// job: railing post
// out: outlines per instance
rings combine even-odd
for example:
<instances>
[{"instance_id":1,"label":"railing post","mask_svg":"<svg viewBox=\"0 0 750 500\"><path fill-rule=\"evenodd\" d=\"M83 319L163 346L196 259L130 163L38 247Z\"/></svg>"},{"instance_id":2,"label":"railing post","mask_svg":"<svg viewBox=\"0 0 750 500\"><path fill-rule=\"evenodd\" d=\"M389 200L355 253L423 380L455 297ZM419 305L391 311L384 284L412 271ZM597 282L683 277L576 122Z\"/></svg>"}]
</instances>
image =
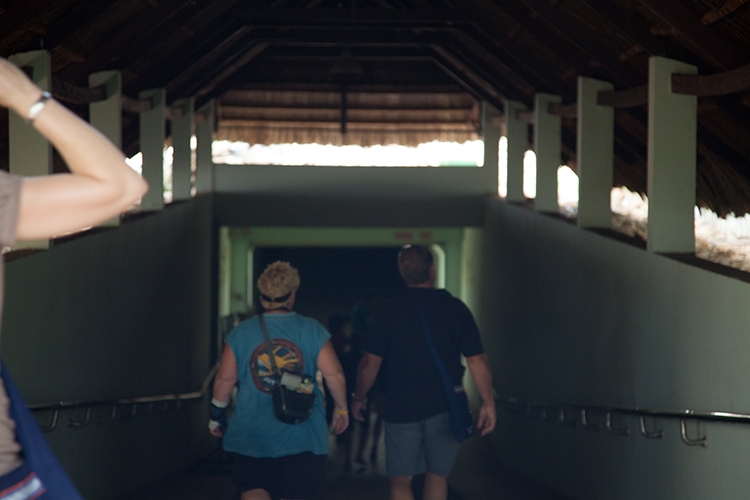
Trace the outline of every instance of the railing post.
<instances>
[{"instance_id":1,"label":"railing post","mask_svg":"<svg viewBox=\"0 0 750 500\"><path fill-rule=\"evenodd\" d=\"M172 183L173 197L174 201L191 199L192 156L191 141L194 134L194 101L192 97L175 101L172 107L182 109L182 115L171 120L171 128L173 151Z\"/></svg>"},{"instance_id":2,"label":"railing post","mask_svg":"<svg viewBox=\"0 0 750 500\"><path fill-rule=\"evenodd\" d=\"M648 147L648 231L647 250L656 253L695 253L694 209L696 200L697 109L697 96L672 93L671 74L697 74L697 68L693 65L653 55L649 60Z\"/></svg>"},{"instance_id":3,"label":"railing post","mask_svg":"<svg viewBox=\"0 0 750 500\"><path fill-rule=\"evenodd\" d=\"M489 188L490 193L494 196L498 196L499 160L499 149L500 129L495 121L500 115L499 111L490 104L486 102L482 102L482 121L484 145L484 154L483 173Z\"/></svg>"},{"instance_id":4,"label":"railing post","mask_svg":"<svg viewBox=\"0 0 750 500\"><path fill-rule=\"evenodd\" d=\"M541 93L537 93L535 97L534 112L534 146L536 157L536 187L535 210L542 212L551 212L555 213L559 212L557 174L561 161L561 117L549 113L549 104L562 102L561 96Z\"/></svg>"},{"instance_id":5,"label":"railing post","mask_svg":"<svg viewBox=\"0 0 750 500\"><path fill-rule=\"evenodd\" d=\"M141 209L145 211L157 211L162 210L164 205L163 196L164 185L163 180L164 171L163 166L163 153L165 141L166 101L166 91L162 88L139 92L139 100L151 100L152 104L151 109L141 112L139 117L140 125L140 146L143 157L142 176L149 186L149 190L142 200Z\"/></svg>"},{"instance_id":6,"label":"railing post","mask_svg":"<svg viewBox=\"0 0 750 500\"><path fill-rule=\"evenodd\" d=\"M121 75L119 71L103 71L89 75L88 83L90 88L97 87L101 85L106 89L106 98L100 101L89 103L89 123L98 130L114 144L120 150L122 146L122 92ZM112 227L120 226L120 217L116 216L99 224L99 226Z\"/></svg>"},{"instance_id":7,"label":"railing post","mask_svg":"<svg viewBox=\"0 0 750 500\"><path fill-rule=\"evenodd\" d=\"M505 116L507 147L507 191L506 200L514 202L525 202L526 198L523 191L524 171L524 155L527 148L528 140L528 123L517 118L517 111L527 110L526 106L519 102L508 100L505 103Z\"/></svg>"},{"instance_id":8,"label":"railing post","mask_svg":"<svg viewBox=\"0 0 750 500\"><path fill-rule=\"evenodd\" d=\"M214 170L212 156L212 150L213 136L215 131L216 111L215 100L210 100L200 108L197 112L203 116L203 120L198 123L196 127L197 146L196 151L196 189L197 193L206 193L214 191Z\"/></svg>"},{"instance_id":9,"label":"railing post","mask_svg":"<svg viewBox=\"0 0 750 500\"><path fill-rule=\"evenodd\" d=\"M611 228L611 192L613 184L614 133L614 108L597 104L597 96L600 91L614 90L612 83L579 76L577 95L577 167L579 179L578 226L585 228Z\"/></svg>"},{"instance_id":10,"label":"railing post","mask_svg":"<svg viewBox=\"0 0 750 500\"><path fill-rule=\"evenodd\" d=\"M25 118L10 111L8 136L9 144L9 173L25 176L40 176L52 174L52 154L49 142L38 132L26 123ZM42 50L16 54L9 57L9 61L22 68L30 68L32 81L44 91L51 91L51 65L49 52ZM18 241L12 249L48 249L50 245L49 239L29 241Z\"/></svg>"}]
</instances>

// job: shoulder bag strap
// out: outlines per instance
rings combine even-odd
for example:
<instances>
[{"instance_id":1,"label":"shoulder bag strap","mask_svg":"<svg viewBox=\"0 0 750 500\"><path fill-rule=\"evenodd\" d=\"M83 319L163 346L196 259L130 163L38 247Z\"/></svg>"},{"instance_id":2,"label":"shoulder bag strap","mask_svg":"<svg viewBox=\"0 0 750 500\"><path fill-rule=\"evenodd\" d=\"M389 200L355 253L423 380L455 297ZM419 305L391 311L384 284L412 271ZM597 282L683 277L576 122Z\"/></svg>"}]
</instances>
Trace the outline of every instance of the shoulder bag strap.
<instances>
[{"instance_id":1,"label":"shoulder bag strap","mask_svg":"<svg viewBox=\"0 0 750 500\"><path fill-rule=\"evenodd\" d=\"M275 361L275 357L271 345L271 343L267 329L264 318L264 316L261 312L259 315L259 320L261 328L265 341L265 347L266 351L269 356L269 361L271 364L272 370L272 374L279 378L280 374Z\"/></svg>"},{"instance_id":2,"label":"shoulder bag strap","mask_svg":"<svg viewBox=\"0 0 750 500\"><path fill-rule=\"evenodd\" d=\"M428 346L445 385L448 388L452 389L455 385L452 381L444 362L440 356L437 346L432 336L426 319L413 294L409 293L417 313L421 320Z\"/></svg>"}]
</instances>

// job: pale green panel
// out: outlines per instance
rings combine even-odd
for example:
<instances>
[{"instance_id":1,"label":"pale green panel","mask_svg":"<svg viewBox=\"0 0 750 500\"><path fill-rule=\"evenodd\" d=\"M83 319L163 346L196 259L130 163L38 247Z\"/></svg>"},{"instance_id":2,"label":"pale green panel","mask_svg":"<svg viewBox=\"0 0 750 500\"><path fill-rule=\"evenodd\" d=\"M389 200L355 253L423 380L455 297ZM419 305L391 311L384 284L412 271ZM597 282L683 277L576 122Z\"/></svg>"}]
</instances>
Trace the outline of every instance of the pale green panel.
<instances>
[{"instance_id":1,"label":"pale green panel","mask_svg":"<svg viewBox=\"0 0 750 500\"><path fill-rule=\"evenodd\" d=\"M535 96L534 146L536 157L537 171L535 209L539 211L557 213L559 209L558 198L557 172L561 162L561 117L549 113L549 105L553 103L562 103L562 97L538 92Z\"/></svg>"},{"instance_id":2,"label":"pale green panel","mask_svg":"<svg viewBox=\"0 0 750 500\"><path fill-rule=\"evenodd\" d=\"M216 116L216 106L214 100L210 100L199 109L196 113L202 117L196 125L196 136L197 140L196 155L196 189L197 193L213 192L214 188L214 167L212 157L212 147Z\"/></svg>"},{"instance_id":3,"label":"pale green panel","mask_svg":"<svg viewBox=\"0 0 750 500\"><path fill-rule=\"evenodd\" d=\"M444 246L446 257L446 277L445 288L453 295L457 297L460 296L461 288L461 260L462 262L461 250L462 240L450 240L444 244Z\"/></svg>"},{"instance_id":4,"label":"pale green panel","mask_svg":"<svg viewBox=\"0 0 750 500\"><path fill-rule=\"evenodd\" d=\"M697 74L697 67L662 57L651 57L649 61L648 169L648 198L649 202L647 247L650 252L684 252L691 253L695 251L694 225L694 209L696 201L697 110L697 97L672 92L671 74Z\"/></svg>"},{"instance_id":5,"label":"pale green panel","mask_svg":"<svg viewBox=\"0 0 750 500\"><path fill-rule=\"evenodd\" d=\"M484 157L483 169L486 169L486 175L489 191L492 195L496 195L498 191L499 148L500 130L497 124L497 119L501 116L498 110L486 102L482 102L483 121Z\"/></svg>"},{"instance_id":6,"label":"pale green panel","mask_svg":"<svg viewBox=\"0 0 750 500\"><path fill-rule=\"evenodd\" d=\"M114 144L117 148L121 150L122 136L122 88L120 72L111 70L94 73L89 76L89 88L103 86L107 97L103 100L89 103L89 123L98 130ZM116 227L120 225L120 216L115 216L99 224L100 227Z\"/></svg>"},{"instance_id":7,"label":"pale green panel","mask_svg":"<svg viewBox=\"0 0 750 500\"><path fill-rule=\"evenodd\" d=\"M597 105L598 92L613 90L614 86L608 82L582 77L578 77L577 122L577 157L579 184L578 225L582 227L594 227L611 228L611 191L613 184L614 113L613 107Z\"/></svg>"},{"instance_id":8,"label":"pale green panel","mask_svg":"<svg viewBox=\"0 0 750 500\"><path fill-rule=\"evenodd\" d=\"M478 314L478 300L481 259L481 253L483 241L483 230L479 228L467 228L463 230L463 238L461 250L460 294L461 301L464 301L474 314Z\"/></svg>"},{"instance_id":9,"label":"pale green panel","mask_svg":"<svg viewBox=\"0 0 750 500\"><path fill-rule=\"evenodd\" d=\"M247 311L248 277L248 260L249 242L247 238L235 238L230 235L231 243L231 269L230 273L231 279L230 313L244 313Z\"/></svg>"},{"instance_id":10,"label":"pale green panel","mask_svg":"<svg viewBox=\"0 0 750 500\"><path fill-rule=\"evenodd\" d=\"M89 103L89 120L91 125L98 130L114 144L119 149L121 148L122 138L121 126L122 120L122 90L121 75L119 71L113 71L112 70L94 73L90 75L88 80L89 88L103 86L107 97L103 100Z\"/></svg>"},{"instance_id":11,"label":"pale green panel","mask_svg":"<svg viewBox=\"0 0 750 500\"><path fill-rule=\"evenodd\" d=\"M52 155L51 148L47 140L21 117L14 112L9 112L9 171L14 174L25 176L39 176L52 174ZM17 54L10 57L9 61L20 67L32 67L32 79L37 86L46 91L51 90L51 73L50 56L47 51L40 50ZM49 240L22 241L17 242L13 249L31 248L42 249L49 249Z\"/></svg>"},{"instance_id":12,"label":"pale green panel","mask_svg":"<svg viewBox=\"0 0 750 500\"><path fill-rule=\"evenodd\" d=\"M220 239L219 258L219 306L218 308L220 317L228 316L231 312L231 306L230 302L232 277L232 247L229 227L221 227L219 234Z\"/></svg>"},{"instance_id":13,"label":"pale green panel","mask_svg":"<svg viewBox=\"0 0 750 500\"><path fill-rule=\"evenodd\" d=\"M522 103L514 101L506 101L505 118L507 142L507 192L506 199L509 201L525 201L525 196L523 191L524 155L527 148L528 140L528 127L526 123L517 118L517 112L528 109Z\"/></svg>"},{"instance_id":14,"label":"pale green panel","mask_svg":"<svg viewBox=\"0 0 750 500\"><path fill-rule=\"evenodd\" d=\"M243 232L249 239L250 245L255 247L264 246L288 246L292 247L307 246L351 247L364 246L401 246L407 244L425 244L440 243L450 241L461 241L462 235L462 228L299 228L277 227L253 227L251 228L236 228L232 231Z\"/></svg>"},{"instance_id":15,"label":"pale green panel","mask_svg":"<svg viewBox=\"0 0 750 500\"><path fill-rule=\"evenodd\" d=\"M191 97L178 100L173 103L173 108L182 109L182 116L173 118L171 122L172 144L174 149L172 178L173 200L185 200L191 198L192 153L191 140L194 133L194 99Z\"/></svg>"},{"instance_id":16,"label":"pale green panel","mask_svg":"<svg viewBox=\"0 0 750 500\"><path fill-rule=\"evenodd\" d=\"M433 244L429 246L434 258L434 265L436 273L434 285L436 288L441 289L445 288L446 280L446 254L442 246L438 244Z\"/></svg>"},{"instance_id":17,"label":"pale green panel","mask_svg":"<svg viewBox=\"0 0 750 500\"><path fill-rule=\"evenodd\" d=\"M148 183L149 189L141 201L141 209L145 211L157 211L163 209L164 204L163 197L164 188L163 177L163 151L165 142L166 94L165 89L154 89L139 92L139 100L151 100L152 104L151 109L139 113L140 140L141 152L143 156L142 177Z\"/></svg>"}]
</instances>

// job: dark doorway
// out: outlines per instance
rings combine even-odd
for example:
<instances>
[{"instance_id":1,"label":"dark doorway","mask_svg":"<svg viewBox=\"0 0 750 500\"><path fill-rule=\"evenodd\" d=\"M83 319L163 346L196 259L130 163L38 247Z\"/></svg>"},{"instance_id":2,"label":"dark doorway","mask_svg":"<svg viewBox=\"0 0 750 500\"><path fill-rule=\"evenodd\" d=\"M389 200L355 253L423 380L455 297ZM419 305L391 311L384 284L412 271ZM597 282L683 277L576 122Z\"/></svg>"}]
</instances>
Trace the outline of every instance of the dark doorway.
<instances>
[{"instance_id":1,"label":"dark doorway","mask_svg":"<svg viewBox=\"0 0 750 500\"><path fill-rule=\"evenodd\" d=\"M289 262L300 272L301 283L294 310L303 315L315 318L327 327L330 316L338 314L348 315L367 292L372 293L379 301L395 294L404 287L398 272L396 259L400 247L343 248L339 247L260 247L254 251L254 284L267 265L278 260Z\"/></svg>"}]
</instances>

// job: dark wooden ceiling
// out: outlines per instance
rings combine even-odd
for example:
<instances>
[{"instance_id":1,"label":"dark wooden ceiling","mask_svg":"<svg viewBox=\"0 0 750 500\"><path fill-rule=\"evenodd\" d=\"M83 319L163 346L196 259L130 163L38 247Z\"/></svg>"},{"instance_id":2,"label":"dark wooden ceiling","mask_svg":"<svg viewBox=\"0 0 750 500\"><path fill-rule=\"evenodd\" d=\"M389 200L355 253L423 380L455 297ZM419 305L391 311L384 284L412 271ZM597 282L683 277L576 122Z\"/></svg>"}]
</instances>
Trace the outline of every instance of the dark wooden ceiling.
<instances>
[{"instance_id":1,"label":"dark wooden ceiling","mask_svg":"<svg viewBox=\"0 0 750 500\"><path fill-rule=\"evenodd\" d=\"M64 83L86 88L88 74L109 68L122 70L124 94L134 98L144 89L166 87L168 102L193 95L197 108L211 98L220 99L219 130L224 120L274 121L319 124L336 108L321 98L295 101L295 96L346 91L369 105L352 106L352 128L359 119L370 127L435 122L469 132L477 131L478 119L465 100L487 101L502 110L504 99L515 99L532 107L534 92L561 94L564 104L576 102L576 77L587 76L611 81L619 91L646 84L649 55L660 55L695 64L702 75L723 73L750 65L750 2L746 0L118 0L0 0L0 52L1 56L43 48L51 52L55 89ZM732 211L740 215L750 211L750 88L724 96L699 97L698 204L724 214ZM646 106L616 109L615 184L646 192ZM138 151L137 114L124 112L123 147L128 154ZM575 167L575 118L563 118L563 160ZM7 163L7 123L0 119L0 164ZM403 105L409 95L421 95L423 105ZM279 98L258 104L258 96L269 90ZM85 116L86 103L67 102L71 107ZM458 106L439 96L465 96ZM256 104L240 105L244 96ZM232 111L222 118L221 105Z\"/></svg>"}]
</instances>

